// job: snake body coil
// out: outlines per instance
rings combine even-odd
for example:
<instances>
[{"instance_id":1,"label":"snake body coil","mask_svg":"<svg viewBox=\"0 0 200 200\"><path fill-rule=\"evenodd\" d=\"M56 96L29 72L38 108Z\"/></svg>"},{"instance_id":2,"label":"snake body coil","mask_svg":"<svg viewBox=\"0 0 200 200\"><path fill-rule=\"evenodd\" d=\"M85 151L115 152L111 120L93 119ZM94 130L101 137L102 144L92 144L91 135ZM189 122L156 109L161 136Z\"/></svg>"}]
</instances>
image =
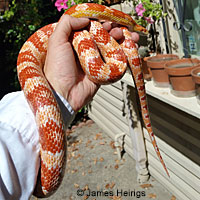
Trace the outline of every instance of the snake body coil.
<instances>
[{"instance_id":1,"label":"snake body coil","mask_svg":"<svg viewBox=\"0 0 200 200\"><path fill-rule=\"evenodd\" d=\"M19 53L17 64L18 75L21 87L34 114L39 131L40 139L41 174L40 181L42 195L48 196L56 190L60 184L64 173L64 169L66 158L66 146L65 133L62 118L59 107L48 83L43 73L43 68L47 50L48 40L55 28L57 24L51 24L42 28L33 34L25 43ZM119 80L123 75L127 67L127 59L132 73L139 96L143 119L155 150L167 174L169 175L158 148L152 129L150 121L146 98L144 82L141 70L139 58L135 43L131 40L131 36L127 28L122 28L125 38L124 42L120 45L105 31L99 22L92 20L89 32L85 31L75 32L73 40L73 46L77 53L81 64L84 71L90 80L100 84L108 84ZM119 11L101 5L90 3L75 5L64 13L76 17L87 17L108 20L123 25L127 26L129 30L147 33L146 29L136 24L130 16ZM103 62L98 50L99 49L106 63Z\"/></svg>"}]
</instances>

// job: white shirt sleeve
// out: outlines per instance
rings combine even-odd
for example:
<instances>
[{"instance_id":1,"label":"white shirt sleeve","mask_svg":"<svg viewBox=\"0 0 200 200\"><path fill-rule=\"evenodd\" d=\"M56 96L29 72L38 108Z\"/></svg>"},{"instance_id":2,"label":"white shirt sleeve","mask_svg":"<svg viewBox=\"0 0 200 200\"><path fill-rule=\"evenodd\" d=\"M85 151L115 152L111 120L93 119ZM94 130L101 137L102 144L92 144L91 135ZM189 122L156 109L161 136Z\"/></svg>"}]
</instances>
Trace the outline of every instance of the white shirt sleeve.
<instances>
[{"instance_id":1,"label":"white shirt sleeve","mask_svg":"<svg viewBox=\"0 0 200 200\"><path fill-rule=\"evenodd\" d=\"M34 116L26 100L22 91L7 94L0 102L0 200L25 200L29 199L32 194L33 193L37 178L37 176L40 164L39 153L39 136L36 125L35 121ZM60 106L66 126L69 125L75 114L71 107L65 99L58 94L55 94Z\"/></svg>"}]
</instances>

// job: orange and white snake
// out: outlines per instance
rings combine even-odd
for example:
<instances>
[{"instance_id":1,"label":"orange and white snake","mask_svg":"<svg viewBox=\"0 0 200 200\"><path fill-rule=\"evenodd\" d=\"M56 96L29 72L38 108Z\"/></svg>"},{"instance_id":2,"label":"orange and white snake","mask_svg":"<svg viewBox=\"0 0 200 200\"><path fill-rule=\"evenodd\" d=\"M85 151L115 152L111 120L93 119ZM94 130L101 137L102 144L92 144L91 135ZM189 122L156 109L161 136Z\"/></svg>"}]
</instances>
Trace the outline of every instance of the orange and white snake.
<instances>
[{"instance_id":1,"label":"orange and white snake","mask_svg":"<svg viewBox=\"0 0 200 200\"><path fill-rule=\"evenodd\" d=\"M112 83L120 79L125 73L127 66L127 59L134 79L139 96L141 107L142 116L155 150L167 174L169 175L156 143L149 117L144 82L141 70L139 57L135 43L132 41L130 33L128 30L141 32L147 34L148 32L146 29L136 24L134 20L129 15L114 9L102 5L90 3L75 5L64 13L76 17L86 17L106 20L126 26L128 28L122 28L125 38L124 42L120 45L109 35L99 22L95 21L91 21L89 32L85 30L74 33L73 41L72 43L75 50L78 55L81 65L88 78L94 82L100 84L107 84ZM43 68L47 50L48 40L56 27L56 23L45 26L40 29L31 36L25 43L19 53L17 64L18 75L21 87L31 108L34 113L39 132L40 140L41 174L40 182L43 195L48 196L56 190L60 184L64 173L64 169L66 158L66 148L65 131L59 107L48 83L43 73ZM99 49L105 61L101 59L98 49Z\"/></svg>"}]
</instances>

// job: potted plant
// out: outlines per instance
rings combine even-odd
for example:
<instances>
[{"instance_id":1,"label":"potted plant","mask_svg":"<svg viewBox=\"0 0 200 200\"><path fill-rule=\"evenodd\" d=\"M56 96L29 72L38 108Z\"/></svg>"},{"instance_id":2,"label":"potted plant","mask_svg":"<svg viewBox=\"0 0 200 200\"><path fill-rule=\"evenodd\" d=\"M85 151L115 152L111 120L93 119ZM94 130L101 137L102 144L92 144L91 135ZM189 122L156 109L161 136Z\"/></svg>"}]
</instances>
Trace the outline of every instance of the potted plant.
<instances>
[{"instance_id":1,"label":"potted plant","mask_svg":"<svg viewBox=\"0 0 200 200\"><path fill-rule=\"evenodd\" d=\"M158 39L157 41L158 35L159 34L156 30L156 28L155 24L159 21L161 17L165 17L167 14L163 12L162 7L156 0L126 0L127 2L131 2L134 8L130 14L132 15L137 24L138 24L148 29L150 34L149 35L150 40L147 43L147 36L140 36L140 38L139 45L143 45L143 47L145 43L143 42L145 41L152 51L157 52L158 48Z\"/></svg>"},{"instance_id":2,"label":"potted plant","mask_svg":"<svg viewBox=\"0 0 200 200\"><path fill-rule=\"evenodd\" d=\"M195 68L200 67L200 60L196 59L188 58L184 58L182 59L176 60L167 62L165 65L165 69L169 76L169 79L172 86L171 92L176 96L181 97L190 97L195 96L195 83L192 78L191 71Z\"/></svg>"},{"instance_id":3,"label":"potted plant","mask_svg":"<svg viewBox=\"0 0 200 200\"><path fill-rule=\"evenodd\" d=\"M147 66L151 69L153 80L154 85L157 87L168 87L170 86L169 79L167 72L165 70L165 65L168 61L172 60L176 60L180 58L176 55L172 54L158 54L158 55L146 58Z\"/></svg>"},{"instance_id":4,"label":"potted plant","mask_svg":"<svg viewBox=\"0 0 200 200\"><path fill-rule=\"evenodd\" d=\"M166 13L163 12L162 7L157 1L153 0L136 0L130 1L132 0L127 0L128 2L132 2L134 8L131 14L136 22L136 23L148 29L150 34L147 36L140 36L140 39L138 44L144 46L148 46L149 51L147 56L143 56L145 54L138 52L141 56L141 60L142 68L145 79L149 80L153 75L154 83L156 83L155 80L154 75L157 71L159 73L159 71L157 70L152 71L151 67L147 69L149 56L153 53L158 53L160 48L159 49L158 38L158 34L160 34L156 31L156 27L155 24L159 21L161 17L165 17ZM162 68L162 72L164 72L165 76L165 77L169 77L165 74L164 69L164 65ZM166 86L165 85L164 81L166 80L160 81L164 83L159 86ZM167 82L167 86L169 85L169 81L166 81ZM156 84L158 87L159 85L160 84Z\"/></svg>"},{"instance_id":5,"label":"potted plant","mask_svg":"<svg viewBox=\"0 0 200 200\"><path fill-rule=\"evenodd\" d=\"M196 94L198 103L200 104L200 67L196 67L198 68L194 68L191 72L192 77L194 82L195 82L196 86Z\"/></svg>"}]
</instances>

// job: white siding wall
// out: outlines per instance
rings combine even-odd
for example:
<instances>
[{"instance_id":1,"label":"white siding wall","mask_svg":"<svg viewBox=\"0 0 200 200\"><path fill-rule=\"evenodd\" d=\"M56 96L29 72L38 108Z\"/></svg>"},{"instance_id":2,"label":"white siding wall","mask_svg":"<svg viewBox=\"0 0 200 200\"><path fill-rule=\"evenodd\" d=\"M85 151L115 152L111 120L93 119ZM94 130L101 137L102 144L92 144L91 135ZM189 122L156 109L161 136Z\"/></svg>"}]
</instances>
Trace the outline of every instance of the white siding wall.
<instances>
[{"instance_id":1,"label":"white siding wall","mask_svg":"<svg viewBox=\"0 0 200 200\"><path fill-rule=\"evenodd\" d=\"M148 102L150 110L150 115L153 127L160 150L164 160L165 161L170 174L170 178L168 178L163 169L162 166L158 160L145 128L143 130L149 165L148 167L151 174L154 177L168 189L172 193L177 196L178 199L183 200L189 199L196 200L200 200L200 120L198 117L198 113L200 113L200 107L196 102L195 98L180 99L173 96L169 93L169 89L158 89L152 86L151 82L146 84L148 96ZM115 135L124 131L127 134L125 138L125 150L134 158L131 141L129 133L128 123L126 119L124 108L123 94L120 82L109 86L102 86L91 105L90 116L108 135L114 139ZM129 74L126 74L122 81L132 85L132 82ZM155 97L154 92L157 94L160 90L161 95ZM133 119L139 121L140 117L139 115ZM184 112L184 104L187 108L187 112ZM193 114L189 114L190 107L195 109L190 111ZM168 100L164 103L164 99L168 96ZM137 107L135 100L132 103ZM134 86L131 90L135 91ZM173 105L172 101L175 101L174 106ZM132 98L136 98L133 95Z\"/></svg>"}]
</instances>

